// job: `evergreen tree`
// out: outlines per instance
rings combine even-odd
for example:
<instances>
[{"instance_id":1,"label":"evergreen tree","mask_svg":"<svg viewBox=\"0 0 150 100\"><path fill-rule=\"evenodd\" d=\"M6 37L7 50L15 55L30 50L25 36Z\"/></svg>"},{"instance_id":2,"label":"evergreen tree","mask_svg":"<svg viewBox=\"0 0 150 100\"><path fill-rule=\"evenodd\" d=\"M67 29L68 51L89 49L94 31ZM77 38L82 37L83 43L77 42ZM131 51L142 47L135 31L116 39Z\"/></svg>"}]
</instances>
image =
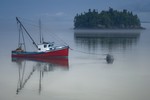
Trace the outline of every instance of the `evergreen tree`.
<instances>
[{"instance_id":1,"label":"evergreen tree","mask_svg":"<svg viewBox=\"0 0 150 100\"><path fill-rule=\"evenodd\" d=\"M141 25L140 20L137 15L133 15L133 13L128 11L125 8L123 11L119 11L112 9L114 8L109 8L109 10L108 11L104 11L104 10L99 13L97 10L93 9L94 10L89 9L88 12L84 12L84 15L83 13L79 14L77 14L74 18L74 28L102 28L100 29L105 28L141 28Z\"/></svg>"}]
</instances>

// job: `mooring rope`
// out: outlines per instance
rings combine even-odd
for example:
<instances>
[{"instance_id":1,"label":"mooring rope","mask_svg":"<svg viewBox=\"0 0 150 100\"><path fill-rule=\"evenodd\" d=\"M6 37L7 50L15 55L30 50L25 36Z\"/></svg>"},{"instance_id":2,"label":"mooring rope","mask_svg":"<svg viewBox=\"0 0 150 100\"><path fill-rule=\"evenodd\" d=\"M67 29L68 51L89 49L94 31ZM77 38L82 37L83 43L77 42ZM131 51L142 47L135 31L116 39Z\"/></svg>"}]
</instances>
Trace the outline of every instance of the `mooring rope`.
<instances>
[{"instance_id":1,"label":"mooring rope","mask_svg":"<svg viewBox=\"0 0 150 100\"><path fill-rule=\"evenodd\" d=\"M81 53L94 55L107 55L109 54L104 54L92 53L87 52L75 49L74 49L70 47L69 48L70 50Z\"/></svg>"},{"instance_id":2,"label":"mooring rope","mask_svg":"<svg viewBox=\"0 0 150 100\"><path fill-rule=\"evenodd\" d=\"M70 50L81 53L95 55L105 55L106 57L105 56L104 61L105 59L108 64L112 64L114 60L114 59L113 55L109 54L103 54L91 53L86 52L74 49L69 47Z\"/></svg>"}]
</instances>

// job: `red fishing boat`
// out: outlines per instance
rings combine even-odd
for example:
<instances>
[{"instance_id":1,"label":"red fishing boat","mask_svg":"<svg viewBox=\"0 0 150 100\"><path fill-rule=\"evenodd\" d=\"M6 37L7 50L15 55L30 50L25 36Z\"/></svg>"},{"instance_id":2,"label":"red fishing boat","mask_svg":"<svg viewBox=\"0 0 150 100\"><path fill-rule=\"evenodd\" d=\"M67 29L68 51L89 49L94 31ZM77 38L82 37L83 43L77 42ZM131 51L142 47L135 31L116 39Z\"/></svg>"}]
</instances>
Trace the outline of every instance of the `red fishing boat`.
<instances>
[{"instance_id":1,"label":"red fishing boat","mask_svg":"<svg viewBox=\"0 0 150 100\"><path fill-rule=\"evenodd\" d=\"M24 26L18 18L16 17L17 24L18 24L20 29L19 30L19 42L20 40L21 36L22 38L23 43L19 43L18 46L18 48L17 49L12 51L12 57L28 58L61 58L68 57L69 47L70 46L66 45L57 46L53 43L55 42L45 42L43 41L43 37L40 37L40 42L39 44L35 43L34 39L31 36ZM32 41L34 46L36 47L36 51L26 51L26 47L25 45L23 32L20 32L21 29L21 31L24 30Z\"/></svg>"}]
</instances>

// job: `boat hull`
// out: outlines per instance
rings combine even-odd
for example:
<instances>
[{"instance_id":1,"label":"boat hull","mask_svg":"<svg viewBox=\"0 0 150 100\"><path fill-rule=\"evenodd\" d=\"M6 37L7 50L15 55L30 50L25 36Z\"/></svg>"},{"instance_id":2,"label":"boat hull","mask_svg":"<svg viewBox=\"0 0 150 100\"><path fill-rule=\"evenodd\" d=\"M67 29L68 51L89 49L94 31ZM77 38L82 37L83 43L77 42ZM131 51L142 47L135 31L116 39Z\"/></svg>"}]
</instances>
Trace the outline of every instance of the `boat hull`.
<instances>
[{"instance_id":1,"label":"boat hull","mask_svg":"<svg viewBox=\"0 0 150 100\"><path fill-rule=\"evenodd\" d=\"M12 51L12 57L28 58L57 58L64 57L68 57L69 46L68 48L68 46L57 50L48 51L44 52L34 52L20 51Z\"/></svg>"}]
</instances>

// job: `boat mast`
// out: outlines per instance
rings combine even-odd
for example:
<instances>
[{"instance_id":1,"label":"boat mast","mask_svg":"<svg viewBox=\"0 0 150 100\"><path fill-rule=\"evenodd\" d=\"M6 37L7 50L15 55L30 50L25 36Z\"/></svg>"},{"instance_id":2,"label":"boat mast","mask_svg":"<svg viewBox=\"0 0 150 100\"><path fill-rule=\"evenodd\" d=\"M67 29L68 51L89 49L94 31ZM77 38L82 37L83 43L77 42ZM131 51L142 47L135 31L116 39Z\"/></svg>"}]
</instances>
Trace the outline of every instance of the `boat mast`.
<instances>
[{"instance_id":1,"label":"boat mast","mask_svg":"<svg viewBox=\"0 0 150 100\"><path fill-rule=\"evenodd\" d=\"M16 19L17 21L20 25L25 31L32 41L36 48L38 48L37 44L35 42L28 32L25 28L21 22L18 18L17 16Z\"/></svg>"},{"instance_id":2,"label":"boat mast","mask_svg":"<svg viewBox=\"0 0 150 100\"><path fill-rule=\"evenodd\" d=\"M41 28L41 20L39 18L39 26L40 38L40 43L42 43L42 39Z\"/></svg>"},{"instance_id":3,"label":"boat mast","mask_svg":"<svg viewBox=\"0 0 150 100\"><path fill-rule=\"evenodd\" d=\"M41 19L39 19L39 26L40 38L40 43L43 43L44 41L43 35L41 29L42 28L41 23Z\"/></svg>"}]
</instances>

